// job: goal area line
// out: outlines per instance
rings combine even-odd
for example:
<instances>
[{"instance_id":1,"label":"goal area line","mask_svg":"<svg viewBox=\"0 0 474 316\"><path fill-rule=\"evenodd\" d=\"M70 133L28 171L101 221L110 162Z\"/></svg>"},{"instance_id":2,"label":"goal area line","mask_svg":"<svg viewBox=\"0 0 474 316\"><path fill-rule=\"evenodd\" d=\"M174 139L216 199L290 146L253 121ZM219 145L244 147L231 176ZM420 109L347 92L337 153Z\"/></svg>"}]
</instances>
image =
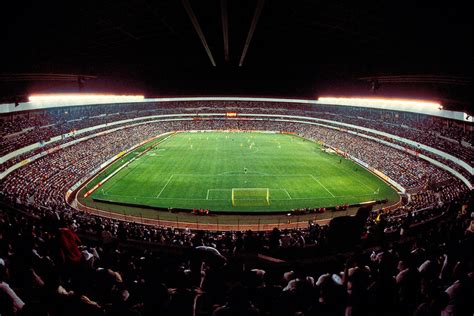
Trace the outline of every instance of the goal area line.
<instances>
[{"instance_id":1,"label":"goal area line","mask_svg":"<svg viewBox=\"0 0 474 316\"><path fill-rule=\"evenodd\" d=\"M227 198L211 198L212 194L212 192L229 192L230 194L230 199L232 199L232 189L216 188L212 188L214 189L207 189L206 198L205 200L213 201L222 200L220 201L227 200L229 199ZM268 188L269 192L269 193L277 191L285 192L284 193L288 198L283 199L279 198L278 199L274 199L270 197L270 200L279 201L290 200L294 199L292 197L286 188ZM238 188L241 189L248 189L252 190L254 188ZM259 189L266 190L267 188L256 188Z\"/></svg>"}]
</instances>

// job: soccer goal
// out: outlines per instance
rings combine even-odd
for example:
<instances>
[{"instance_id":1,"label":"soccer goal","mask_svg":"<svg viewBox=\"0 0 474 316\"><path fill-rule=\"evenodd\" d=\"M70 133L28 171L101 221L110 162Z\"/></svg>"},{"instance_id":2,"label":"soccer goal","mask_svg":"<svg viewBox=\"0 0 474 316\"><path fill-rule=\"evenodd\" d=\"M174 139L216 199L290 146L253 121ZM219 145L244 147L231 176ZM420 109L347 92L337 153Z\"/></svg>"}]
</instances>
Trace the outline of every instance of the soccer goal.
<instances>
[{"instance_id":1,"label":"soccer goal","mask_svg":"<svg viewBox=\"0 0 474 316\"><path fill-rule=\"evenodd\" d=\"M268 188L232 188L232 206L264 206L270 204L269 198L270 196L270 192Z\"/></svg>"}]
</instances>

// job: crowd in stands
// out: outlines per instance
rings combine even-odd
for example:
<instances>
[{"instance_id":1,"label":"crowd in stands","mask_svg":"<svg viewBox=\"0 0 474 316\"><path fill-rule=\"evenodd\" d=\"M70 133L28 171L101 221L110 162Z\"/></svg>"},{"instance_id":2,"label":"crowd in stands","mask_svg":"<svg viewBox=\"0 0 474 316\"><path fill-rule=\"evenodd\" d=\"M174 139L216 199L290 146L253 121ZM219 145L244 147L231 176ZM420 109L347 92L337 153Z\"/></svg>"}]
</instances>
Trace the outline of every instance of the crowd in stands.
<instances>
[{"instance_id":1,"label":"crowd in stands","mask_svg":"<svg viewBox=\"0 0 474 316\"><path fill-rule=\"evenodd\" d=\"M406 188L420 187L421 194L415 195L410 204L399 210L404 213L420 209L438 206L464 195L468 191L467 187L458 181L451 175L411 155L369 140L327 128L284 122L262 121L206 120L201 121L180 121L153 123L125 129L99 136L55 152L30 163L15 171L0 183L0 191L3 199L15 204L27 206L31 209L56 211L60 210L74 212L65 202L64 197L67 190L74 184L89 174L114 155L154 135L167 131L201 129L282 130L295 132L309 139L318 140L347 152L381 171Z\"/></svg>"},{"instance_id":2,"label":"crowd in stands","mask_svg":"<svg viewBox=\"0 0 474 316\"><path fill-rule=\"evenodd\" d=\"M425 126L421 124L416 126L417 128L408 126L404 124L403 120L397 124L396 124L382 120L372 120L360 117L344 116L337 116L330 114L325 117L333 120L364 127L373 129L406 138L417 142L440 150L448 153L472 165L474 164L473 158L474 148L460 143L460 139L448 139L440 137L442 131L450 128L444 127L439 124L430 124L428 121ZM466 137L462 139L472 145L473 144L473 140ZM453 128L455 136L460 128Z\"/></svg>"},{"instance_id":3,"label":"crowd in stands","mask_svg":"<svg viewBox=\"0 0 474 316\"><path fill-rule=\"evenodd\" d=\"M353 135L323 128L305 128L298 125L298 129L302 135L310 139L323 141L326 144L344 151L361 160L393 179L406 188L417 186L430 181L434 181L438 182L447 180L450 176L447 172L437 168L425 161L414 156L376 142Z\"/></svg>"},{"instance_id":4,"label":"crowd in stands","mask_svg":"<svg viewBox=\"0 0 474 316\"><path fill-rule=\"evenodd\" d=\"M467 192L460 183L449 183L432 188L428 188L418 193L410 195L410 202L394 210L390 211L389 215L382 212L376 212L372 214L372 219L376 218L381 213L386 222L385 227L385 232L393 232L399 230L408 220L410 224L414 224L428 220L426 219L437 217L446 211L446 205L449 205L450 201L460 200Z\"/></svg>"},{"instance_id":5,"label":"crowd in stands","mask_svg":"<svg viewBox=\"0 0 474 316\"><path fill-rule=\"evenodd\" d=\"M7 206L0 207L0 315L194 315L292 315L472 315L474 288L473 243L473 202L467 188L449 174L411 155L353 135L325 128L285 122L259 121L204 120L169 122L132 127L96 137L53 153L30 163L12 173L0 183L1 200L18 210L6 212ZM340 251L331 245L330 228L311 223L306 227L295 230L274 230L270 232L212 232L149 226L96 217L75 210L65 203L64 195L67 189L119 152L162 132L188 129L282 130L296 133L347 152L381 171L406 187L424 187L421 191L411 196L408 204L390 213L379 211L371 214L361 233L361 241L353 248ZM284 259L284 263L256 260L257 253ZM296 259L297 250L304 250L311 260L307 265ZM154 244L173 247L164 252Z\"/></svg>"},{"instance_id":6,"label":"crowd in stands","mask_svg":"<svg viewBox=\"0 0 474 316\"><path fill-rule=\"evenodd\" d=\"M127 128L87 140L48 155L44 158L38 159L22 168L13 175L5 179L1 184L3 194L13 200L28 203L33 203L37 200L46 207L62 206L66 190L82 178L112 157L122 151L130 148L134 145L164 131L159 124L149 124L147 125Z\"/></svg>"},{"instance_id":7,"label":"crowd in stands","mask_svg":"<svg viewBox=\"0 0 474 316\"><path fill-rule=\"evenodd\" d=\"M423 186L429 183L446 181L453 177L448 173L429 164L423 160L373 141L368 140L349 134L325 128L285 122L259 121L207 120L200 121L185 121L165 122L143 125L122 130L82 142L78 144L50 155L46 158L40 159L23 167L5 180L2 184L2 191L15 195L17 199L23 195L18 192L20 185L15 182L23 181L23 186L27 187L32 183L48 184L50 179L66 178L72 184L115 154L161 131L198 129L284 130L294 132L309 139L320 141L344 151L360 159L388 176L406 188ZM84 162L84 168L89 170L78 169L78 164L74 162ZM24 188L25 194L30 200L34 195L26 193L28 189ZM58 189L67 190L67 185L59 185ZM51 188L57 188L54 184ZM77 177L72 176L77 173Z\"/></svg>"},{"instance_id":8,"label":"crowd in stands","mask_svg":"<svg viewBox=\"0 0 474 316\"><path fill-rule=\"evenodd\" d=\"M353 135L322 127L309 126L302 124L285 122L263 121L206 120L199 121L187 121L165 122L144 125L126 129L117 133L128 133L132 131L142 131L138 134L132 134L136 137L140 134L142 138L152 134L146 134L149 126L160 126L160 131L200 129L230 129L253 130L280 130L298 133L303 137L317 141L322 141L326 144L335 147L360 159L388 176L406 188L422 186L430 182L440 182L445 181L451 177L448 173L416 157L381 144L377 142L361 138ZM102 143L98 139L87 141L65 151L74 151L76 147L86 146L84 151L87 152L87 145L97 142L97 147ZM33 174L39 174L35 168L38 161L21 168L22 170L31 169ZM130 147L134 144L127 141L122 147ZM90 151L102 152L92 147ZM53 155L61 157L62 151ZM111 152L107 152L104 156L111 153L116 148L111 148ZM112 132L109 137L113 138L116 132ZM53 164L54 160L43 159ZM131 142L137 138L128 138ZM98 161L99 165L104 161ZM90 168L96 165L91 164ZM112 142L119 144L121 142ZM79 155L80 151L75 154Z\"/></svg>"},{"instance_id":9,"label":"crowd in stands","mask_svg":"<svg viewBox=\"0 0 474 316\"><path fill-rule=\"evenodd\" d=\"M390 111L371 110L359 107L344 107L322 106L316 111L324 112L329 115L336 115L345 119L358 119L360 122L365 121L369 124L384 124L387 126L395 126L416 130L435 135L440 135L458 142L464 141L473 144L472 131L466 128L463 123L447 120L440 118L419 114L413 113Z\"/></svg>"},{"instance_id":10,"label":"crowd in stands","mask_svg":"<svg viewBox=\"0 0 474 316\"><path fill-rule=\"evenodd\" d=\"M385 215L368 223L366 233L362 232L360 241L344 251L331 245L330 228L313 225L306 230L282 231L275 229L269 233L237 232L222 233L164 229L149 226L148 233L174 242L175 248L164 251L147 244L130 244L128 232L148 229L140 225L120 222L107 225L108 220L90 219L89 234L85 234L84 224L68 212L46 211L34 214L0 211L0 315L91 315L145 316L150 315L269 315L284 316L307 315L387 315L392 316L417 315L468 316L474 312L474 268L473 261L474 215L471 200L460 199L461 204L449 204L442 211L448 214L431 225L427 224L421 228L408 225L414 220L411 216L403 221L399 230L389 238L383 232L388 224ZM258 260L260 252L279 257L279 251L285 251L289 256L283 261ZM300 261L293 250L303 248L311 249L309 262ZM470 205L466 209L459 205ZM150 237L145 241L156 241Z\"/></svg>"},{"instance_id":11,"label":"crowd in stands","mask_svg":"<svg viewBox=\"0 0 474 316\"><path fill-rule=\"evenodd\" d=\"M300 104L292 103L228 101L213 101L175 102L157 102L73 107L57 109L50 109L34 113L16 114L12 116L3 117L0 121L0 156L12 151L37 142L49 140L53 137L96 125L109 123L121 120L143 117L160 114L181 113L197 114L208 112L220 112L233 111L251 113L292 115L310 116L352 124L394 134L438 149L460 158L472 166L474 154L472 131L465 124L424 115L412 113L399 113L392 111L373 110L364 108Z\"/></svg>"},{"instance_id":12,"label":"crowd in stands","mask_svg":"<svg viewBox=\"0 0 474 316\"><path fill-rule=\"evenodd\" d=\"M448 166L458 172L471 182L474 181L474 175L469 171L472 171L472 167L466 168L452 161L428 151L424 150L419 147L409 146L405 143L399 141L391 140L390 142L394 144L402 147L406 150L410 150L417 153L417 154L421 154L433 159L444 164L444 165ZM387 141L387 139L383 139Z\"/></svg>"},{"instance_id":13,"label":"crowd in stands","mask_svg":"<svg viewBox=\"0 0 474 316\"><path fill-rule=\"evenodd\" d=\"M108 131L110 128L105 127L103 128L96 129L92 131L82 133L79 135L72 133L68 134L60 140L54 142L46 143L39 147L30 151L24 153L16 156L8 160L2 164L0 164L0 173L12 166L26 159L55 148L61 145L72 141L77 139L102 132ZM124 124L119 124L113 127L119 127L124 126Z\"/></svg>"},{"instance_id":14,"label":"crowd in stands","mask_svg":"<svg viewBox=\"0 0 474 316\"><path fill-rule=\"evenodd\" d=\"M46 143L53 137L64 135L73 136L77 130L110 123L127 119L134 118L135 116L128 113L123 113L121 114L110 114L103 116L88 118L82 118L69 121L63 121L61 120L49 125L43 125L27 129L23 132L12 135L8 135L3 137L0 142L0 155L4 155L8 153L28 145L40 142ZM61 143L61 140L51 144L55 146ZM115 125L108 128L113 128L121 125Z\"/></svg>"}]
</instances>

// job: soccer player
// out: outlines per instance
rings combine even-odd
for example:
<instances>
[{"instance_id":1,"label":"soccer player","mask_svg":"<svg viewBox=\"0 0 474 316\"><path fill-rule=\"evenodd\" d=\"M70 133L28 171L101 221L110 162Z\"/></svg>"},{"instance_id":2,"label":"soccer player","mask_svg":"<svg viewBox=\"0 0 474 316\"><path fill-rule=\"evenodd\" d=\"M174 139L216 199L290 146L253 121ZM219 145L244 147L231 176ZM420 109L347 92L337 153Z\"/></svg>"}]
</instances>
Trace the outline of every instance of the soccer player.
<instances>
[{"instance_id":1,"label":"soccer player","mask_svg":"<svg viewBox=\"0 0 474 316\"><path fill-rule=\"evenodd\" d=\"M248 169L246 168L244 168L244 173L247 174Z\"/></svg>"}]
</instances>

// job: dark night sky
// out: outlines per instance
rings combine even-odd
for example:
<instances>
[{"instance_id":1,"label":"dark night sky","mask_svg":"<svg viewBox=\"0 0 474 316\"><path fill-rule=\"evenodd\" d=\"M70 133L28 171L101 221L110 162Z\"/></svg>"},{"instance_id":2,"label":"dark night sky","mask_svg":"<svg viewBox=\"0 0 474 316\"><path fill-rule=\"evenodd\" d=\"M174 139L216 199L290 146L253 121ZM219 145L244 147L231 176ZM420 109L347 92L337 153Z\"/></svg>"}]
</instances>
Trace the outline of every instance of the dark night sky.
<instances>
[{"instance_id":1,"label":"dark night sky","mask_svg":"<svg viewBox=\"0 0 474 316\"><path fill-rule=\"evenodd\" d=\"M454 1L305 1L265 1L243 68L237 66L258 0L228 0L230 61L225 63L219 0L189 0L218 66L212 66L181 2L177 0L122 0L98 1L85 0L81 1L15 1L0 10L2 60L0 73L75 73L95 75L99 78L86 83L87 90L143 92L150 96L167 95L199 95L220 94L302 96L311 97L323 93L368 94L368 84L356 79L362 76L395 75L436 75L472 77L472 25L468 2ZM406 85L381 85L380 93L394 95L405 93L410 96L419 96L470 99L470 86ZM76 89L75 85L62 83L0 83L0 94Z\"/></svg>"}]
</instances>

